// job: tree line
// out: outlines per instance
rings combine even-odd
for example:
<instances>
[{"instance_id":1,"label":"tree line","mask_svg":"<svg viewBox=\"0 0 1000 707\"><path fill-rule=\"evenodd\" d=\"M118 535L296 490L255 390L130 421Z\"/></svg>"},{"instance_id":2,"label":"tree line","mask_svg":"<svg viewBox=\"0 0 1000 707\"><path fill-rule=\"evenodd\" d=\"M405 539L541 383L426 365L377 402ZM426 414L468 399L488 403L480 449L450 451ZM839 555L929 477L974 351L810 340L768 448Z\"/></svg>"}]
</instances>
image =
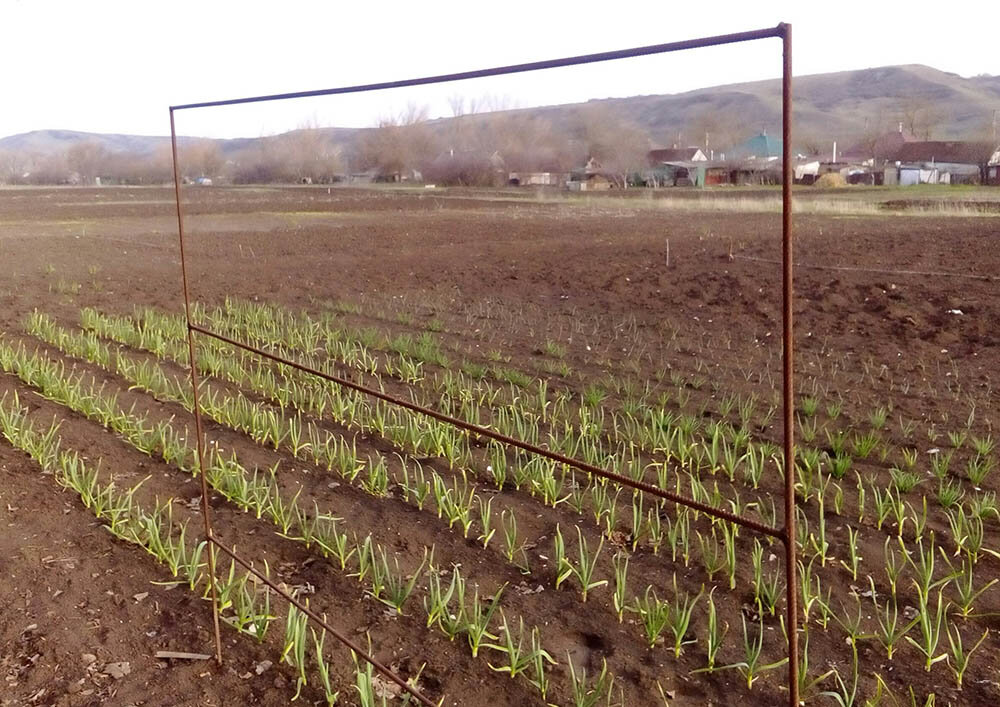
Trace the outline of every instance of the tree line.
<instances>
[{"instance_id":1,"label":"tree line","mask_svg":"<svg viewBox=\"0 0 1000 707\"><path fill-rule=\"evenodd\" d=\"M179 169L187 181L205 177L221 183L331 183L343 180L422 181L450 185L495 186L506 182L511 173L552 172L566 175L589 164L623 186L629 174L645 169L648 150L657 145L700 146L707 156L718 156L756 131L734 123L729 115L706 109L691 112L682 132L651 134L632 116L610 102L594 101L579 105L520 110L512 109L507 100L488 96L474 100L458 95L449 100L450 118L429 119L427 107L412 105L378 119L372 127L359 129L322 128L307 124L285 134L251 139L222 141L183 138L179 145ZM169 142L164 139L148 153L112 151L96 140L80 142L59 153L36 154L0 150L0 184L164 184L173 179ZM881 136L898 125L917 138L930 139L942 127L942 114L932 102L903 100L896 110L872 115L854 138L859 145L875 147ZM816 131L800 130L796 134L798 152L808 155L825 155L832 139Z\"/></svg>"},{"instance_id":2,"label":"tree line","mask_svg":"<svg viewBox=\"0 0 1000 707\"><path fill-rule=\"evenodd\" d=\"M492 185L506 181L509 172L567 172L582 167L591 157L611 174L642 168L651 143L647 133L610 108L599 104L582 108L569 117L548 118L543 112L496 110L498 103L453 99L451 118L430 120L426 108L411 105L397 113L381 117L371 128L344 130L305 126L287 133L250 140L224 141L184 138L178 146L180 176L190 181L203 177L235 184L268 183L328 183L356 177L387 181L425 180L445 184ZM0 184L163 184L173 179L169 142L165 140L149 153L112 151L96 139L77 143L62 152L43 154L0 150Z\"/></svg>"}]
</instances>

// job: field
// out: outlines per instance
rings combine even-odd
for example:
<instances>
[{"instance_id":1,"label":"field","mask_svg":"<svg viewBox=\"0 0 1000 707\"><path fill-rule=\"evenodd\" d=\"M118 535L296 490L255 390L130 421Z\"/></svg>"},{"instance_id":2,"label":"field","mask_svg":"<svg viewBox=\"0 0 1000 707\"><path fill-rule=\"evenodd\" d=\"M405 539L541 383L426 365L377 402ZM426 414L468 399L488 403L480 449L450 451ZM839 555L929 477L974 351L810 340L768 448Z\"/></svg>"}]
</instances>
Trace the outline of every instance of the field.
<instances>
[{"instance_id":1,"label":"field","mask_svg":"<svg viewBox=\"0 0 1000 707\"><path fill-rule=\"evenodd\" d=\"M782 525L780 249L779 193L768 190L580 195L523 191L302 188L192 188L185 192L189 267L197 321L239 339L460 418L773 525ZM199 337L210 502L216 534L430 697L447 705L778 705L785 701L782 544L437 422ZM333 704L406 704L405 696L222 555L217 558L224 662L155 657L158 650L213 654L212 617L202 522L172 189L0 189L0 513L5 531L0 537L0 705ZM985 705L1000 702L1000 518L995 421L999 365L1000 192L993 190L850 190L797 193L795 302L801 645L808 659L801 685L808 705Z\"/></svg>"}]
</instances>

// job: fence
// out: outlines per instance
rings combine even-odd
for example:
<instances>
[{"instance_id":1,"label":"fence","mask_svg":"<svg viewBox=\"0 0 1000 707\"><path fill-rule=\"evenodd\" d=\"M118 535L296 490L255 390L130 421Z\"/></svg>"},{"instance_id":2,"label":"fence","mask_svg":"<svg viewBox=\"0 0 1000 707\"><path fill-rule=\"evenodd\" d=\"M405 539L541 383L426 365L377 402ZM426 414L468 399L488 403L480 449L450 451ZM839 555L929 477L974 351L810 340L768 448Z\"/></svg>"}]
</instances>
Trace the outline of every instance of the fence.
<instances>
[{"instance_id":1,"label":"fence","mask_svg":"<svg viewBox=\"0 0 1000 707\"><path fill-rule=\"evenodd\" d=\"M342 386L435 419L487 439L491 439L611 481L649 495L685 506L782 541L785 551L789 706L798 707L798 634L794 441L793 336L792 304L793 285L791 184L791 143L792 33L790 24L781 23L777 27L615 51L457 73L379 83L177 105L169 107L175 198L190 368L202 498L201 507L207 541L250 572L422 704L431 707L434 703L288 592L277 585L213 534L209 505L208 485L204 472L204 438L199 394L196 334L209 337ZM174 113L185 110L387 90L529 72L760 40L776 37L782 41L782 275L783 346L784 526L779 529L598 467L439 412L254 347L201 326L192 321ZM216 660L222 662L221 636L215 582L214 554L209 552Z\"/></svg>"}]
</instances>

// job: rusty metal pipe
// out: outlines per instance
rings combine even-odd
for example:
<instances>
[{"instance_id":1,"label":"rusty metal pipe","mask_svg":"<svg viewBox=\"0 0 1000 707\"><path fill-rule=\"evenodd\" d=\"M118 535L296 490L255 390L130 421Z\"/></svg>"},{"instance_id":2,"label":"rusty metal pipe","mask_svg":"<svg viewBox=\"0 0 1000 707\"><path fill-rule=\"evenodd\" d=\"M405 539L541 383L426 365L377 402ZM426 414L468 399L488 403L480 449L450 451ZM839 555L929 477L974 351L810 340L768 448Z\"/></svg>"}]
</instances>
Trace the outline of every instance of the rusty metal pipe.
<instances>
[{"instance_id":1,"label":"rusty metal pipe","mask_svg":"<svg viewBox=\"0 0 1000 707\"><path fill-rule=\"evenodd\" d=\"M208 487L204 471L204 438L199 396L199 388L194 337L189 329L187 333L192 388L199 475L202 494L201 510L206 537L211 537L212 529L209 508L209 498ZM186 265L184 232L180 192L179 168L174 113L173 109L170 109L171 148L181 267L183 297L187 322L191 322L191 308ZM216 662L222 664L221 634L217 592L215 584L215 565L213 553L209 553L208 564L209 568L213 614L213 621Z\"/></svg>"},{"instance_id":2,"label":"rusty metal pipe","mask_svg":"<svg viewBox=\"0 0 1000 707\"><path fill-rule=\"evenodd\" d=\"M775 27L742 32L598 53L477 70L410 79L333 88L183 104L172 106L171 110L182 110L274 101L291 99L366 92L450 82L594 63L751 41L782 36L782 24Z\"/></svg>"},{"instance_id":3,"label":"rusty metal pipe","mask_svg":"<svg viewBox=\"0 0 1000 707\"><path fill-rule=\"evenodd\" d=\"M792 162L792 29L790 24L783 24L778 26L782 33L783 59L782 84L782 140L783 146L782 169L782 234L783 390L785 498L785 522L784 533L786 576L786 618L788 639L788 656L789 706L799 706L799 687L797 581L795 474L794 419L794 402L793 253L792 212L792 185L793 179Z\"/></svg>"},{"instance_id":4,"label":"rusty metal pipe","mask_svg":"<svg viewBox=\"0 0 1000 707\"><path fill-rule=\"evenodd\" d=\"M349 649L369 663L377 670L408 693L426 707L437 707L434 703L424 696L414 687L355 643L341 632L327 623L325 619L289 593L282 589L268 577L254 567L214 536L209 536L210 542L259 579L275 592L283 597L312 620L321 626Z\"/></svg>"},{"instance_id":5,"label":"rusty metal pipe","mask_svg":"<svg viewBox=\"0 0 1000 707\"><path fill-rule=\"evenodd\" d=\"M784 538L784 531L680 495L641 481L637 481L625 476L506 435L383 392L325 372L238 341L195 324L190 324L189 329L223 342L342 386L427 416L475 434L501 442L649 494L749 528L759 533L779 539Z\"/></svg>"}]
</instances>

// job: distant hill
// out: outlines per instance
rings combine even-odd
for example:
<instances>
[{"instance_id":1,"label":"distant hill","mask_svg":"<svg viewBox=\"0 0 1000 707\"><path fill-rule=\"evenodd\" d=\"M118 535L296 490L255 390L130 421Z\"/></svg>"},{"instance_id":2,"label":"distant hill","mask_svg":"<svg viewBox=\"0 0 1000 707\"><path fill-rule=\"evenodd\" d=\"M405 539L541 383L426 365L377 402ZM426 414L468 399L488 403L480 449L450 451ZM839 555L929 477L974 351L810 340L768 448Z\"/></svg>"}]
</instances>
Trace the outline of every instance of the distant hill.
<instances>
[{"instance_id":1,"label":"distant hill","mask_svg":"<svg viewBox=\"0 0 1000 707\"><path fill-rule=\"evenodd\" d=\"M794 87L795 132L798 151L826 151L831 140L838 140L843 148L863 135L894 130L903 121L907 130L924 139L990 139L992 114L1000 108L1000 76L985 75L967 78L921 65L901 65L796 77ZM597 99L584 103L546 106L463 117L466 126L509 114L544 118L555 132L570 135L584 116L596 109L645 133L653 146L698 145L721 151L759 130L777 133L780 129L780 80L769 80L699 89L685 93ZM64 130L41 130L0 138L0 151L38 157L63 154L76 143L96 143L109 153L145 157L164 152L169 144L167 137L87 133ZM274 144L285 136L215 140L224 157ZM371 129L325 128L320 130L326 144L348 151ZM454 118L431 120L428 128L439 137L448 136ZM194 143L196 138L181 138L182 144Z\"/></svg>"},{"instance_id":2,"label":"distant hill","mask_svg":"<svg viewBox=\"0 0 1000 707\"><path fill-rule=\"evenodd\" d=\"M904 65L795 77L793 103L796 135L827 140L853 140L868 130L895 130L899 121L912 122L906 128L927 139L955 139L985 137L994 110L1000 111L1000 76L963 77L921 65ZM752 131L780 131L781 85L778 79L700 89L680 94L613 98L603 101L628 116L660 144L703 145L703 135L695 133L698 121L721 132L723 138L742 129ZM571 105L535 109L554 118L571 113L580 107ZM725 148L725 142L714 141L717 146Z\"/></svg>"},{"instance_id":3,"label":"distant hill","mask_svg":"<svg viewBox=\"0 0 1000 707\"><path fill-rule=\"evenodd\" d=\"M119 134L93 133L67 130L38 130L0 138L0 150L47 155L62 153L74 145L86 142L97 144L112 153L127 153L139 156L149 156L160 150L168 149L170 144L169 136L151 136ZM253 142L258 138L240 138L229 140L216 140L224 148L237 149ZM180 137L180 144L190 143L201 138Z\"/></svg>"}]
</instances>

